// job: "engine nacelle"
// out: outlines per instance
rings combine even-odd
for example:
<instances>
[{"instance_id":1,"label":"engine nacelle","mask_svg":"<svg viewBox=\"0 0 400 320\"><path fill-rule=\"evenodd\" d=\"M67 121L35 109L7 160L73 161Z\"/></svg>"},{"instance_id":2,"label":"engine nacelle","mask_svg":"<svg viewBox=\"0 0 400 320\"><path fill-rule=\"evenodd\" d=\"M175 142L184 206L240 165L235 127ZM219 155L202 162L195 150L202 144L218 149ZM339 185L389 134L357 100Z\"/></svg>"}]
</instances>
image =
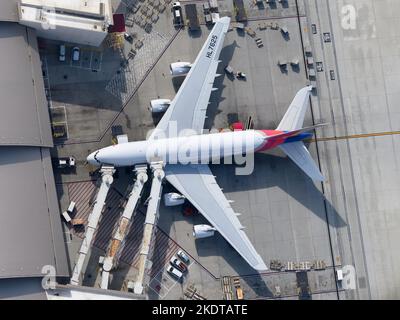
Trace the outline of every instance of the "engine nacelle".
<instances>
[{"instance_id":1,"label":"engine nacelle","mask_svg":"<svg viewBox=\"0 0 400 320\"><path fill-rule=\"evenodd\" d=\"M168 99L154 99L156 100L151 100L149 110L153 113L161 113L166 111L169 107L171 103L172 102Z\"/></svg>"},{"instance_id":2,"label":"engine nacelle","mask_svg":"<svg viewBox=\"0 0 400 320\"><path fill-rule=\"evenodd\" d=\"M170 64L170 71L173 76L179 76L186 75L190 71L192 64L188 62L175 62Z\"/></svg>"},{"instance_id":3,"label":"engine nacelle","mask_svg":"<svg viewBox=\"0 0 400 320\"><path fill-rule=\"evenodd\" d=\"M209 237L214 236L216 229L208 225L195 225L193 228L193 236L197 239L205 238Z\"/></svg>"},{"instance_id":4,"label":"engine nacelle","mask_svg":"<svg viewBox=\"0 0 400 320\"><path fill-rule=\"evenodd\" d=\"M164 200L165 206L169 207L174 206L182 205L185 201L186 198L184 196L177 193L168 193L164 195Z\"/></svg>"}]
</instances>

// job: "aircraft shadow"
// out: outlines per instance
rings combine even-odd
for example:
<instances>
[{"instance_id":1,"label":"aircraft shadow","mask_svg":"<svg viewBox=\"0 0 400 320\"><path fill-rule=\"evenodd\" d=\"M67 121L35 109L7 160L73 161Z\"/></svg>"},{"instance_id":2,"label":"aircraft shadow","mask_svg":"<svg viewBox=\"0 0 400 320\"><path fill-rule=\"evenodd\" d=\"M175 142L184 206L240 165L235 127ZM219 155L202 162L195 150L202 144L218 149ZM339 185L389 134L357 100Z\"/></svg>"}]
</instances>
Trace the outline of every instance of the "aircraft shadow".
<instances>
[{"instance_id":1,"label":"aircraft shadow","mask_svg":"<svg viewBox=\"0 0 400 320\"><path fill-rule=\"evenodd\" d=\"M346 226L346 223L341 217L334 207L324 195L316 186L313 181L306 176L290 159L261 153L255 155L254 169L250 175L236 175L235 171L237 167L236 165L210 165L212 171L217 177L217 181L220 187L226 192L233 192L248 191L278 187L304 206L310 211L321 219L327 222L327 211L329 214L329 225L338 228ZM324 209L321 208L321 201L325 202Z\"/></svg>"},{"instance_id":2,"label":"aircraft shadow","mask_svg":"<svg viewBox=\"0 0 400 320\"><path fill-rule=\"evenodd\" d=\"M222 75L215 79L213 87L219 89L211 93L210 100L210 104L207 111L207 117L205 121L205 129L209 129L213 127L214 123L215 117L219 111L218 109L219 103L225 99L221 96L225 87L223 84L224 80L227 75L224 69L228 66L233 57L235 50L238 46L236 41L233 41L231 44L226 46L221 50L220 59L222 61L219 65L216 73ZM228 78L232 81L232 77Z\"/></svg>"},{"instance_id":3,"label":"aircraft shadow","mask_svg":"<svg viewBox=\"0 0 400 320\"><path fill-rule=\"evenodd\" d=\"M221 281L222 276L237 276L241 277L241 281L252 287L258 297L273 297L272 293L262 278L260 274L248 265L248 264L224 238L217 232L213 237L201 239L194 239L192 235L188 235L190 240L195 242L196 253L199 258L214 256L215 260L212 266L203 265L200 259L195 259L197 263L211 274L215 281ZM185 217L182 213L182 206L167 208L162 204L160 207L160 217L158 225L162 232L169 234L174 222L185 221L192 225L201 224L210 224L200 213ZM163 193L172 192L178 192L170 185L166 183ZM221 267L226 264L233 269L225 274L221 274ZM150 299L159 299L159 297L154 291L149 290L148 294ZM160 275L156 278L161 284L162 282ZM188 284L187 280L184 284L180 283L183 287ZM178 243L182 245L185 250L185 243ZM159 245L156 238L155 246ZM180 214L173 214L174 211ZM189 251L188 254L194 254ZM163 252L158 253L163 255Z\"/></svg>"}]
</instances>

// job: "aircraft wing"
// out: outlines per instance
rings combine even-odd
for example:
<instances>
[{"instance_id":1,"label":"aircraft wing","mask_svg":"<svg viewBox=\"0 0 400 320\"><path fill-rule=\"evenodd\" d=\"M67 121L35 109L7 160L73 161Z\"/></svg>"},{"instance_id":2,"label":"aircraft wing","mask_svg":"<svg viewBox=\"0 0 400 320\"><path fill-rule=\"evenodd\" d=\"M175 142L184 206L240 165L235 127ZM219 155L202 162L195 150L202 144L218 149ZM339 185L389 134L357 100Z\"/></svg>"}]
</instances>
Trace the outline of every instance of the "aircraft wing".
<instances>
[{"instance_id":1,"label":"aircraft wing","mask_svg":"<svg viewBox=\"0 0 400 320\"><path fill-rule=\"evenodd\" d=\"M166 179L170 183L192 203L209 222L253 268L260 271L268 269L243 230L243 227L222 191L218 185L212 173L207 165L168 165L165 167Z\"/></svg>"},{"instance_id":2,"label":"aircraft wing","mask_svg":"<svg viewBox=\"0 0 400 320\"><path fill-rule=\"evenodd\" d=\"M213 89L213 85L219 61L219 57L230 22L230 17L223 17L217 21L191 68L179 90L166 112L149 139L154 139L156 132L162 131L165 135L162 137L172 137L181 134L182 130L187 129L195 130L197 134L201 134L203 130L210 96ZM171 133L169 129L171 126Z\"/></svg>"}]
</instances>

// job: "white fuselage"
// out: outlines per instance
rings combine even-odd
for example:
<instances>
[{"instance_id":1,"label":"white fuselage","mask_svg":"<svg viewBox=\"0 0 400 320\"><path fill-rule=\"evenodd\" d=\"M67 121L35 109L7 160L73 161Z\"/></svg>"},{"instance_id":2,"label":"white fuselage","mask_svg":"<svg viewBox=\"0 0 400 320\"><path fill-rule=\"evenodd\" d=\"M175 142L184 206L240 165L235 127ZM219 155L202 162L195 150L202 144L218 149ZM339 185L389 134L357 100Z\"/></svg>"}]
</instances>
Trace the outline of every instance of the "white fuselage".
<instances>
[{"instance_id":1,"label":"white fuselage","mask_svg":"<svg viewBox=\"0 0 400 320\"><path fill-rule=\"evenodd\" d=\"M96 165L107 164L117 167L122 166L130 166L142 163L148 163L156 161L162 161L166 164L207 164L214 160L246 153L253 153L262 147L265 142L266 135L262 131L249 130L244 131L240 131L197 135L133 142L115 145L99 150L91 154L88 158L89 162Z\"/></svg>"}]
</instances>

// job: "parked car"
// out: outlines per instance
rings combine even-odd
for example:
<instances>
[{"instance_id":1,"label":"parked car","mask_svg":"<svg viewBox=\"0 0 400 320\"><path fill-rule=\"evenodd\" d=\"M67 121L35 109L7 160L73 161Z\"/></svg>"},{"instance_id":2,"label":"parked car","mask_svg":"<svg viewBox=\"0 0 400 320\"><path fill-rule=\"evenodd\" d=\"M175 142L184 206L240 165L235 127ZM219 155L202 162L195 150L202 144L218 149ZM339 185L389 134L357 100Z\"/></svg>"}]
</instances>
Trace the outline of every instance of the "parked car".
<instances>
[{"instance_id":1,"label":"parked car","mask_svg":"<svg viewBox=\"0 0 400 320\"><path fill-rule=\"evenodd\" d=\"M175 267L180 271L183 273L187 271L187 268L185 264L179 259L175 256L173 256L170 260L171 265Z\"/></svg>"},{"instance_id":2,"label":"parked car","mask_svg":"<svg viewBox=\"0 0 400 320\"><path fill-rule=\"evenodd\" d=\"M72 50L72 60L75 61L79 61L80 59L80 48L78 47L74 47Z\"/></svg>"},{"instance_id":3,"label":"parked car","mask_svg":"<svg viewBox=\"0 0 400 320\"><path fill-rule=\"evenodd\" d=\"M132 36L133 35L128 34L130 33L125 32L124 35L125 40L132 44L134 40Z\"/></svg>"},{"instance_id":4,"label":"parked car","mask_svg":"<svg viewBox=\"0 0 400 320\"><path fill-rule=\"evenodd\" d=\"M190 259L186 253L182 250L180 250L177 252L177 256L186 264L189 264L190 263Z\"/></svg>"},{"instance_id":5,"label":"parked car","mask_svg":"<svg viewBox=\"0 0 400 320\"><path fill-rule=\"evenodd\" d=\"M59 60L60 62L64 62L66 59L66 49L65 45L60 45L59 50Z\"/></svg>"},{"instance_id":6,"label":"parked car","mask_svg":"<svg viewBox=\"0 0 400 320\"><path fill-rule=\"evenodd\" d=\"M167 272L174 277L179 280L181 280L183 276L183 273L172 266L168 266L167 268Z\"/></svg>"}]
</instances>

